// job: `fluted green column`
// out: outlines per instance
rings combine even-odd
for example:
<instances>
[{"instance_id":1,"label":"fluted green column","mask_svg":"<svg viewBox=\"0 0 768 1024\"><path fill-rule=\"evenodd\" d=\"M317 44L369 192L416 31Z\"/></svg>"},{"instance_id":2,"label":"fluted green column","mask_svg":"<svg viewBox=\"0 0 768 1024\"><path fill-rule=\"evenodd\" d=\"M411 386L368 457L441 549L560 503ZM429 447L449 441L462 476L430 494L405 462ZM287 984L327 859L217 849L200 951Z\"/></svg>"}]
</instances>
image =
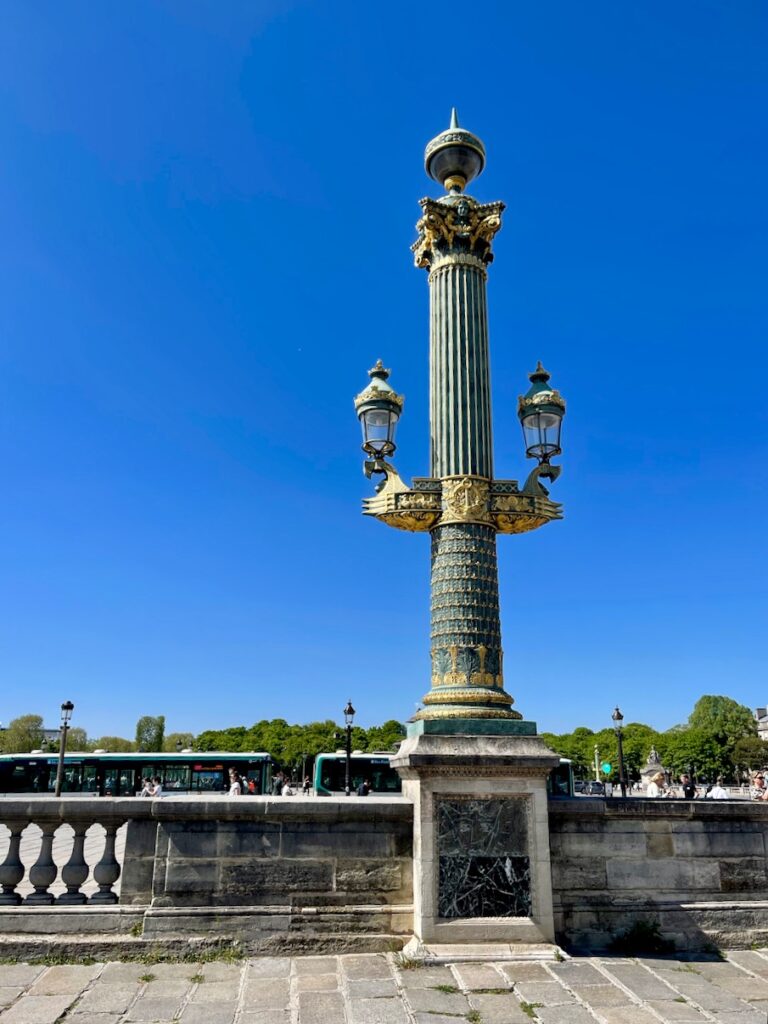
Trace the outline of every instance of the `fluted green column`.
<instances>
[{"instance_id":1,"label":"fluted green column","mask_svg":"<svg viewBox=\"0 0 768 1024\"><path fill-rule=\"evenodd\" d=\"M490 484L493 477L493 457L486 282L491 240L500 226L502 203L483 205L459 192L437 201L422 200L424 214L419 223L420 238L414 247L417 265L429 270L430 304L430 377L431 477L441 480L443 513L432 532L431 623L432 687L417 718L520 718L511 708L512 698L504 691L495 530L489 515Z\"/></svg>"}]
</instances>

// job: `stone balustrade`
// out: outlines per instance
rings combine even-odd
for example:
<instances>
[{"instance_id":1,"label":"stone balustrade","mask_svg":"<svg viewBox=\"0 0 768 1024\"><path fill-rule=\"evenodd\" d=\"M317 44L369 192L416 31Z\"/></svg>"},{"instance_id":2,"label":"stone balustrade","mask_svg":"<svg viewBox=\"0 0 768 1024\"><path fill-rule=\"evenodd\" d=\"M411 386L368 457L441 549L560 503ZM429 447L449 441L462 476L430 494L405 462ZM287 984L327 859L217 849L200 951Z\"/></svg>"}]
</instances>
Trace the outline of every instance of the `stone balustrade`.
<instances>
[{"instance_id":1,"label":"stone balustrade","mask_svg":"<svg viewBox=\"0 0 768 1024\"><path fill-rule=\"evenodd\" d=\"M0 865L0 907L82 906L88 904L107 906L118 903L122 866L116 847L119 830L129 819L146 817L151 808L135 806L135 801L106 801L90 798L79 799L5 799L0 802L0 822L7 831L4 842L0 831L0 855L6 854ZM62 863L62 849L66 860Z\"/></svg>"}]
</instances>

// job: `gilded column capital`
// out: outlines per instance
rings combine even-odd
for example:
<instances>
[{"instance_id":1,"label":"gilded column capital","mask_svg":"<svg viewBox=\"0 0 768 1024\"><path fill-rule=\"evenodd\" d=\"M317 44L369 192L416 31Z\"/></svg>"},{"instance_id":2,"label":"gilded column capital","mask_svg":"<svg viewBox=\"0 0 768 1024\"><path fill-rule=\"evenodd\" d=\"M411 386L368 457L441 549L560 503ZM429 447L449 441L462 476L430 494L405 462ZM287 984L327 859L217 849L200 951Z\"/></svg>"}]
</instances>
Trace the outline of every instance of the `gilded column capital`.
<instances>
[{"instance_id":1,"label":"gilded column capital","mask_svg":"<svg viewBox=\"0 0 768 1024\"><path fill-rule=\"evenodd\" d=\"M494 259L490 244L501 226L501 215L506 205L500 201L483 204L465 194L445 196L439 200L428 198L421 199L422 215L416 226L418 233L417 241L411 246L416 266L432 271L445 263L457 262L472 263L482 270Z\"/></svg>"}]
</instances>

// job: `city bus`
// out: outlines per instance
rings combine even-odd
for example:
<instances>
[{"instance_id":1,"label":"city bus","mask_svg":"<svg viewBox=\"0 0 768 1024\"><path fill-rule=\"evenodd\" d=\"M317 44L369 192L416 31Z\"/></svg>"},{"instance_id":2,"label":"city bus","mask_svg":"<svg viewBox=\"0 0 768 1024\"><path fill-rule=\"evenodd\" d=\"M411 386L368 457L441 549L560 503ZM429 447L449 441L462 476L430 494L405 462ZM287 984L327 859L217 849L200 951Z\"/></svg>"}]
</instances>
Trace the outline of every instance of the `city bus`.
<instances>
[{"instance_id":1,"label":"city bus","mask_svg":"<svg viewBox=\"0 0 768 1024\"><path fill-rule=\"evenodd\" d=\"M241 777L253 783L252 791L258 794L270 793L273 762L271 756L264 752L234 753L227 752L119 753L97 751L82 753L74 752L64 757L63 792L107 796L132 796L140 793L142 778L160 776L165 795L182 794L221 793L229 790L229 768L235 768ZM54 793L59 756L36 751L28 754L0 754L0 794Z\"/></svg>"},{"instance_id":2,"label":"city bus","mask_svg":"<svg viewBox=\"0 0 768 1024\"><path fill-rule=\"evenodd\" d=\"M550 797L575 797L572 761L566 758L560 758L559 766L552 769L549 774L547 780L547 790Z\"/></svg>"},{"instance_id":3,"label":"city bus","mask_svg":"<svg viewBox=\"0 0 768 1024\"><path fill-rule=\"evenodd\" d=\"M353 750L351 758L351 790L353 794L364 780L371 782L371 793L377 795L392 795L401 794L402 783L397 771L390 766L391 752L380 752L364 753ZM314 768L314 789L316 794L322 796L341 795L345 793L346 755L343 750L333 753L324 753L317 755Z\"/></svg>"}]
</instances>

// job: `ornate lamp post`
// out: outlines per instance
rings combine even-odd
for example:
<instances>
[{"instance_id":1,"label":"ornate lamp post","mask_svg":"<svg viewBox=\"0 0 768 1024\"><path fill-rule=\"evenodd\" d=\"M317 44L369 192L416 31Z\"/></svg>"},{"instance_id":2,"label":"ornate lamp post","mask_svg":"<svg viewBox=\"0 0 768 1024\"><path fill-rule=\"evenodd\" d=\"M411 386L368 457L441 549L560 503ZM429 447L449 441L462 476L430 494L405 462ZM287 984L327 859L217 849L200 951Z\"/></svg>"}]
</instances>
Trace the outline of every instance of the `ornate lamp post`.
<instances>
[{"instance_id":1,"label":"ornate lamp post","mask_svg":"<svg viewBox=\"0 0 768 1024\"><path fill-rule=\"evenodd\" d=\"M619 766L619 778L622 797L626 797L627 788L624 762L623 745L623 734L621 724L623 721L624 717L617 705L611 717L614 723L614 728L617 738Z\"/></svg>"},{"instance_id":2,"label":"ornate lamp post","mask_svg":"<svg viewBox=\"0 0 768 1024\"><path fill-rule=\"evenodd\" d=\"M347 797L351 794L351 776L352 728L355 712L350 699L343 711L345 724L346 738L345 780L345 793Z\"/></svg>"},{"instance_id":3,"label":"ornate lamp post","mask_svg":"<svg viewBox=\"0 0 768 1024\"><path fill-rule=\"evenodd\" d=\"M418 941L461 932L443 927L448 918L484 918L484 934L498 934L499 941L552 934L545 776L558 759L537 736L535 723L523 721L504 685L496 546L497 534L522 534L562 517L560 504L551 501L542 479L555 480L561 469L550 462L560 451L560 431L566 405L541 364L529 375L530 386L517 405L528 456L538 463L521 488L516 480L497 478L494 474L486 281L494 238L501 226L503 202L481 203L463 191L485 166L485 148L479 137L460 127L454 109L450 127L427 143L424 166L429 177L446 187L446 196L422 199L413 252L416 266L427 271L430 295L430 475L407 485L389 460L395 452L394 434L405 401L388 382L390 374L380 361L369 372L370 382L354 401L363 432L366 476L381 475L375 496L363 500L363 513L401 530L431 534L431 686L409 727L408 735L394 760L415 807L415 829L420 836L415 874L414 927ZM503 845L506 864L520 864L520 882L494 887L479 860L463 877L477 881L459 893L454 882L462 871L448 866L461 836L489 836L503 819L506 839L488 847L487 857L499 856ZM517 925L488 924L488 917L515 916ZM472 790L499 797L465 802ZM464 851L472 862L481 851Z\"/></svg>"},{"instance_id":4,"label":"ornate lamp post","mask_svg":"<svg viewBox=\"0 0 768 1024\"><path fill-rule=\"evenodd\" d=\"M69 725L75 705L71 701L67 701L61 705L61 717L60 740L59 755L55 788L55 796L60 798L62 789L63 779L64 763Z\"/></svg>"}]
</instances>

